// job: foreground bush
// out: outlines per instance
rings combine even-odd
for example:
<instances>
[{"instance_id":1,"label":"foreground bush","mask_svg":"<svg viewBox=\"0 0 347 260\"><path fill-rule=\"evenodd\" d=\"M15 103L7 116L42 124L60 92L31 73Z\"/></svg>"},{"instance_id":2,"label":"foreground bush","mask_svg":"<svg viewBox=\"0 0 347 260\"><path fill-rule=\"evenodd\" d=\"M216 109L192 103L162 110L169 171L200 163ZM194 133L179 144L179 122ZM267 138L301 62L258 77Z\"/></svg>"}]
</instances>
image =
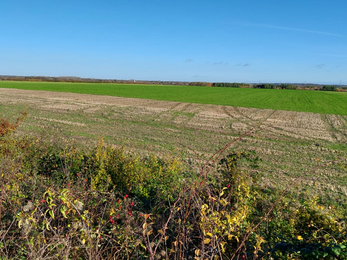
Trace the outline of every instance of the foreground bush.
<instances>
[{"instance_id":1,"label":"foreground bush","mask_svg":"<svg viewBox=\"0 0 347 260\"><path fill-rule=\"evenodd\" d=\"M344 216L339 216L335 210L327 208L320 204L318 198L294 197L286 192L265 190L260 184L261 177L256 170L259 161L254 152L243 151L231 153L223 158L209 161L199 173L184 174L182 163L172 158L161 159L154 156L142 158L118 148L105 145L102 140L95 149L84 151L67 142L62 147L26 138L13 136L15 126L0 138L0 159L1 167L0 194L1 198L0 213L0 256L5 259L262 259L347 259L347 236ZM246 163L255 170L245 172L239 166Z\"/></svg>"}]
</instances>

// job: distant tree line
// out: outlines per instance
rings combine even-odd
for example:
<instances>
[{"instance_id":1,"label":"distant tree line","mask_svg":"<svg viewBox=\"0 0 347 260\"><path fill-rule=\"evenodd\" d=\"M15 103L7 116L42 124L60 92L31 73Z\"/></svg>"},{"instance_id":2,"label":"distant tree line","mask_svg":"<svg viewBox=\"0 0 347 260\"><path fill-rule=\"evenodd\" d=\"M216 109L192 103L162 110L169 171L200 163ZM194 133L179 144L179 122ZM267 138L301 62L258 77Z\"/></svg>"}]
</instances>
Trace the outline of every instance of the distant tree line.
<instances>
[{"instance_id":1,"label":"distant tree line","mask_svg":"<svg viewBox=\"0 0 347 260\"><path fill-rule=\"evenodd\" d=\"M230 87L235 88L246 87L250 86L248 84L240 83L233 83L223 82L219 82L217 83L213 83L213 87Z\"/></svg>"},{"instance_id":2,"label":"distant tree line","mask_svg":"<svg viewBox=\"0 0 347 260\"><path fill-rule=\"evenodd\" d=\"M188 85L191 86L211 86L211 83L207 82L189 82Z\"/></svg>"},{"instance_id":3,"label":"distant tree line","mask_svg":"<svg viewBox=\"0 0 347 260\"><path fill-rule=\"evenodd\" d=\"M276 85L270 84L256 84L258 85L253 85L253 88L266 89L275 89L276 87Z\"/></svg>"},{"instance_id":4,"label":"distant tree line","mask_svg":"<svg viewBox=\"0 0 347 260\"><path fill-rule=\"evenodd\" d=\"M295 90L297 89L297 86L288 84L282 84L278 85L278 88L282 89Z\"/></svg>"},{"instance_id":5,"label":"distant tree line","mask_svg":"<svg viewBox=\"0 0 347 260\"><path fill-rule=\"evenodd\" d=\"M241 88L247 88L270 89L282 89L293 90L297 89L304 90L329 91L347 91L346 86L342 86L338 87L334 85L305 84L272 84L268 83L256 84L249 84L233 82L234 83L226 82L197 82L175 81L147 80L136 80L132 79L128 80L110 79L83 78L79 77L68 76L60 77L38 76L16 76L0 75L0 80L7 81L24 81L47 82L60 82L83 83L107 83L130 84L142 84L165 85L201 86L210 87L218 87Z\"/></svg>"},{"instance_id":6,"label":"distant tree line","mask_svg":"<svg viewBox=\"0 0 347 260\"><path fill-rule=\"evenodd\" d=\"M59 82L82 83L107 83L130 84L144 84L167 85L188 85L190 82L174 81L162 81L158 80L154 81L144 80L136 80L132 79L128 80L110 79L83 78L79 77L73 77L69 76L61 77L36 76L14 76L0 75L0 81L24 81L47 82Z\"/></svg>"}]
</instances>

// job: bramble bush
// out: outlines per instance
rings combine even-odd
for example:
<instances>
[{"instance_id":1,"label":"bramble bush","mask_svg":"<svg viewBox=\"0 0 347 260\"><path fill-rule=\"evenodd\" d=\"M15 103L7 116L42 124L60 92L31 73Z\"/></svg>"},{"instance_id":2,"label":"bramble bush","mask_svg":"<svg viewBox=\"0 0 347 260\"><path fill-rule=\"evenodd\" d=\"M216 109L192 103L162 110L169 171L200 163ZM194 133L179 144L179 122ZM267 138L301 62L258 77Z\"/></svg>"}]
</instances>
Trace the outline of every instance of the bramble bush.
<instances>
[{"instance_id":1,"label":"bramble bush","mask_svg":"<svg viewBox=\"0 0 347 260\"><path fill-rule=\"evenodd\" d=\"M129 193L141 199L152 202L154 200L159 199L164 201L168 199L173 200L177 191L181 185L182 180L179 175L182 167L177 159L173 158L161 159L153 155L146 158L141 158L133 154L126 154L123 148L117 148L110 146L105 146L102 138L92 156L94 162L92 182L92 188L97 189L108 190L115 189L123 193Z\"/></svg>"},{"instance_id":2,"label":"bramble bush","mask_svg":"<svg viewBox=\"0 0 347 260\"><path fill-rule=\"evenodd\" d=\"M335 209L322 205L318 197L300 196L285 191L270 191L261 185L261 177L257 170L260 160L253 151L234 151L223 157L217 156L207 162L199 173L187 174L184 163L174 158L160 158L153 155L143 158L117 147L106 145L102 138L95 149L85 150L78 148L70 141L58 145L15 135L15 131L22 119L20 117L13 125L2 118L0 144L0 259L347 259L347 245L346 218ZM253 170L242 170L245 163Z\"/></svg>"}]
</instances>

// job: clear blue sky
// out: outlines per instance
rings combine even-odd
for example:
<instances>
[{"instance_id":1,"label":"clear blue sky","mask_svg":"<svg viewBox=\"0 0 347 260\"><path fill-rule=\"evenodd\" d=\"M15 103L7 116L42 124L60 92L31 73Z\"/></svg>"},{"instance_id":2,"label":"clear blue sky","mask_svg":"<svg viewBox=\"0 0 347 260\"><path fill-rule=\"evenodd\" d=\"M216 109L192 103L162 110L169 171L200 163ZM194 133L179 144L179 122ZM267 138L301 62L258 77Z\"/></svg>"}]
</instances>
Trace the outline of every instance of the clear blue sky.
<instances>
[{"instance_id":1,"label":"clear blue sky","mask_svg":"<svg viewBox=\"0 0 347 260\"><path fill-rule=\"evenodd\" d=\"M0 0L0 75L78 76L84 77L119 79L174 80L182 81L277 82L337 83L347 84L347 0L282 0L218 0L214 1L164 0L58 0L52 1L30 0Z\"/></svg>"}]
</instances>

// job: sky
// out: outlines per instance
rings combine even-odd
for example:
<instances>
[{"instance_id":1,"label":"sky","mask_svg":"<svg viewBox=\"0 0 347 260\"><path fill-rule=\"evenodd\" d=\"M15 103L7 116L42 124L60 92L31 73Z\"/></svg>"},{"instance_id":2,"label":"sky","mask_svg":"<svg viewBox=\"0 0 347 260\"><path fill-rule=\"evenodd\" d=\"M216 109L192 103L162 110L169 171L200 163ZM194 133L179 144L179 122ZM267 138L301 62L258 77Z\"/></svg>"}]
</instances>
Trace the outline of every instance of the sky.
<instances>
[{"instance_id":1,"label":"sky","mask_svg":"<svg viewBox=\"0 0 347 260\"><path fill-rule=\"evenodd\" d=\"M197 1L183 0L60 0L51 1L33 0L0 0L0 75L41 76L74 76L92 78L183 81L266 83L298 83L347 84L347 0L281 0L201 0Z\"/></svg>"}]
</instances>

